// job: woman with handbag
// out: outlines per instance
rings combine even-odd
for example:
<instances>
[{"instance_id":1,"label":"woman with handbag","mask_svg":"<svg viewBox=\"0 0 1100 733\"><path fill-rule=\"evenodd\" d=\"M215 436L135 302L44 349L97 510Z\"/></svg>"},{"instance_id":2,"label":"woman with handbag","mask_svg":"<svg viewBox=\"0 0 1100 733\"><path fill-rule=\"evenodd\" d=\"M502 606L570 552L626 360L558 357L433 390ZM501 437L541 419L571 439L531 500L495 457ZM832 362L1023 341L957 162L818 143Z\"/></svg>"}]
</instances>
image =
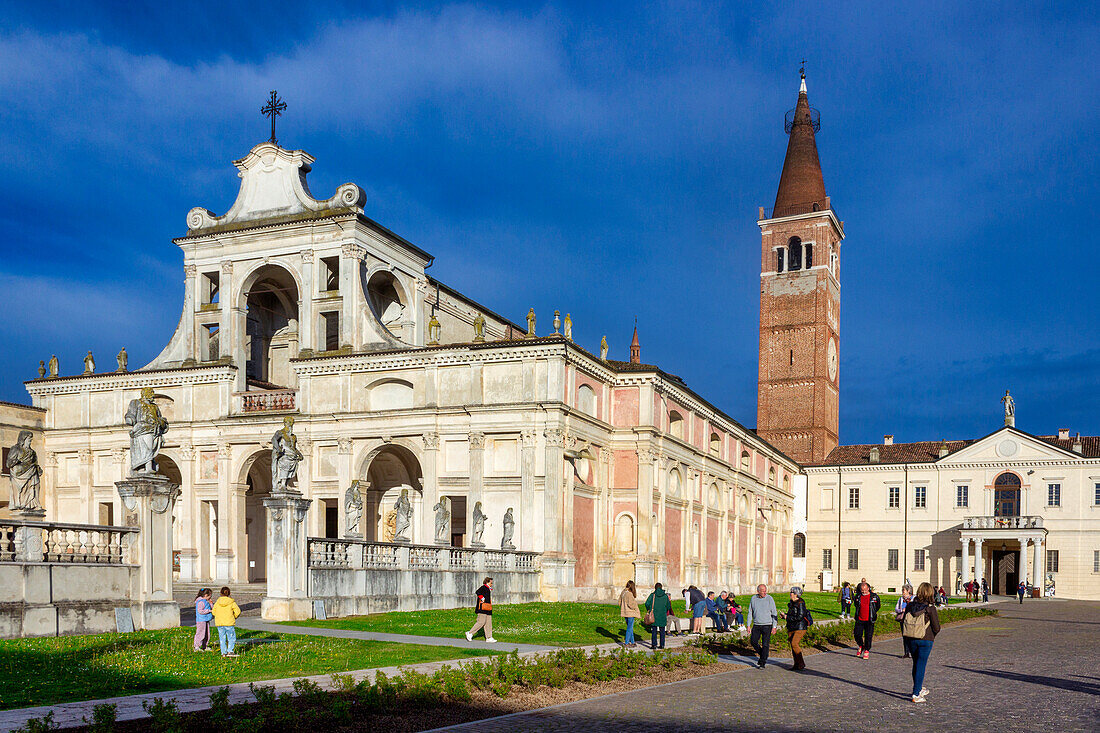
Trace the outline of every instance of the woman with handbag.
<instances>
[{"instance_id":1,"label":"woman with handbag","mask_svg":"<svg viewBox=\"0 0 1100 733\"><path fill-rule=\"evenodd\" d=\"M636 596L636 587L634 581L630 579L619 596L620 614L626 621L626 630L624 638L624 646L630 648L636 647L634 635L634 625L641 615Z\"/></svg>"},{"instance_id":2,"label":"woman with handbag","mask_svg":"<svg viewBox=\"0 0 1100 733\"><path fill-rule=\"evenodd\" d=\"M465 633L466 640L472 641L474 634L483 628L486 642L493 643L497 641L493 638L492 623L492 613L491 592L493 581L492 577L486 577L482 585L476 592L475 614L477 618L471 630Z\"/></svg>"},{"instance_id":3,"label":"woman with handbag","mask_svg":"<svg viewBox=\"0 0 1100 733\"><path fill-rule=\"evenodd\" d=\"M664 649L668 614L671 609L671 600L662 587L662 583L656 583L654 590L646 600L645 605L647 612L645 622L651 625L651 649ZM660 644L658 647L658 635L660 640Z\"/></svg>"},{"instance_id":4,"label":"woman with handbag","mask_svg":"<svg viewBox=\"0 0 1100 733\"><path fill-rule=\"evenodd\" d=\"M795 586L790 589L790 598L787 611L778 615L786 620L786 627L792 651L793 658L792 671L799 671L806 668L800 643L812 619L802 598L803 591L801 587Z\"/></svg>"}]
</instances>

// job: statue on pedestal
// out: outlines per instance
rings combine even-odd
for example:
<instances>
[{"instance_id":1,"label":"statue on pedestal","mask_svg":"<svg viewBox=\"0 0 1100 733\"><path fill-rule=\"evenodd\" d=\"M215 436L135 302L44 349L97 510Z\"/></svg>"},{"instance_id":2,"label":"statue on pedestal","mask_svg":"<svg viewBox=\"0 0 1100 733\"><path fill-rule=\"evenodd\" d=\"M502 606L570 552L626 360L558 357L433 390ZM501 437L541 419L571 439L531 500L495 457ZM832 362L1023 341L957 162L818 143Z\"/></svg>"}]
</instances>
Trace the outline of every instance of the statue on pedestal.
<instances>
[{"instance_id":1,"label":"statue on pedestal","mask_svg":"<svg viewBox=\"0 0 1100 733\"><path fill-rule=\"evenodd\" d=\"M360 522L362 517L364 504L360 489L359 480L355 479L345 493L344 507L345 515L345 536L358 538L362 536L360 529Z\"/></svg>"},{"instance_id":2,"label":"statue on pedestal","mask_svg":"<svg viewBox=\"0 0 1100 733\"><path fill-rule=\"evenodd\" d=\"M536 334L536 318L534 308L530 308L526 318L527 322L527 329L526 338L535 338Z\"/></svg>"},{"instance_id":3,"label":"statue on pedestal","mask_svg":"<svg viewBox=\"0 0 1100 733\"><path fill-rule=\"evenodd\" d=\"M9 450L4 467L10 475L12 510L42 511L39 498L40 492L40 477L43 471L38 463L36 453L31 446L32 432L28 430L21 430L15 444Z\"/></svg>"},{"instance_id":4,"label":"statue on pedestal","mask_svg":"<svg viewBox=\"0 0 1100 733\"><path fill-rule=\"evenodd\" d=\"M116 371L120 372L124 372L128 371L128 356L125 347L123 347L116 357L118 367Z\"/></svg>"},{"instance_id":5,"label":"statue on pedestal","mask_svg":"<svg viewBox=\"0 0 1100 733\"><path fill-rule=\"evenodd\" d=\"M479 343L484 342L485 340L484 330L485 324L485 317L479 312L475 317L473 321L474 337L473 341Z\"/></svg>"},{"instance_id":6,"label":"statue on pedestal","mask_svg":"<svg viewBox=\"0 0 1100 733\"><path fill-rule=\"evenodd\" d=\"M435 543L450 545L451 516L446 497L442 497L439 501L433 508L435 512Z\"/></svg>"},{"instance_id":7,"label":"statue on pedestal","mask_svg":"<svg viewBox=\"0 0 1100 733\"><path fill-rule=\"evenodd\" d=\"M482 508L482 503L479 501L475 503L472 514L472 520L473 528L471 545L475 547L484 547L482 540L486 524L487 517Z\"/></svg>"},{"instance_id":8,"label":"statue on pedestal","mask_svg":"<svg viewBox=\"0 0 1100 733\"><path fill-rule=\"evenodd\" d=\"M515 546L512 541L514 532L514 527L515 523L513 517L513 510L510 506L506 511L503 518L503 535L501 545L501 550L516 550Z\"/></svg>"},{"instance_id":9,"label":"statue on pedestal","mask_svg":"<svg viewBox=\"0 0 1100 733\"><path fill-rule=\"evenodd\" d=\"M1001 400L1004 406L1004 411L1005 425L1010 426L1014 426L1014 418L1015 406L1014 401L1009 392L1006 388L1005 396Z\"/></svg>"},{"instance_id":10,"label":"statue on pedestal","mask_svg":"<svg viewBox=\"0 0 1100 733\"><path fill-rule=\"evenodd\" d=\"M564 321L564 335L566 339L572 340L572 322L571 317L569 313L566 313Z\"/></svg>"},{"instance_id":11,"label":"statue on pedestal","mask_svg":"<svg viewBox=\"0 0 1100 733\"><path fill-rule=\"evenodd\" d=\"M52 355L48 363L48 373L49 377L54 378L59 377L59 363L56 355Z\"/></svg>"},{"instance_id":12,"label":"statue on pedestal","mask_svg":"<svg viewBox=\"0 0 1100 733\"><path fill-rule=\"evenodd\" d=\"M84 360L84 375L89 375L95 373L95 363L93 355L91 350L89 350Z\"/></svg>"},{"instance_id":13,"label":"statue on pedestal","mask_svg":"<svg viewBox=\"0 0 1100 733\"><path fill-rule=\"evenodd\" d=\"M600 359L606 361L608 353L608 343L605 335L601 338L600 351Z\"/></svg>"},{"instance_id":14,"label":"statue on pedestal","mask_svg":"<svg viewBox=\"0 0 1100 733\"><path fill-rule=\"evenodd\" d=\"M292 432L294 421L293 417L287 416L284 420L284 427L273 435L272 442L271 463L273 492L282 493L289 491L290 483L296 480L297 467L304 456L297 450L297 438Z\"/></svg>"},{"instance_id":15,"label":"statue on pedestal","mask_svg":"<svg viewBox=\"0 0 1100 733\"><path fill-rule=\"evenodd\" d=\"M395 527L394 542L409 542L410 538L407 536L411 525L413 510L408 494L408 488L402 490L400 495L395 505L396 519Z\"/></svg>"},{"instance_id":16,"label":"statue on pedestal","mask_svg":"<svg viewBox=\"0 0 1100 733\"><path fill-rule=\"evenodd\" d=\"M152 387L146 387L141 390L140 398L131 400L124 417L125 424L132 426L129 433L131 439L130 454L130 476L140 474L155 474L158 469L156 457L161 448L164 434L168 431L168 424L154 400L154 393Z\"/></svg>"}]
</instances>

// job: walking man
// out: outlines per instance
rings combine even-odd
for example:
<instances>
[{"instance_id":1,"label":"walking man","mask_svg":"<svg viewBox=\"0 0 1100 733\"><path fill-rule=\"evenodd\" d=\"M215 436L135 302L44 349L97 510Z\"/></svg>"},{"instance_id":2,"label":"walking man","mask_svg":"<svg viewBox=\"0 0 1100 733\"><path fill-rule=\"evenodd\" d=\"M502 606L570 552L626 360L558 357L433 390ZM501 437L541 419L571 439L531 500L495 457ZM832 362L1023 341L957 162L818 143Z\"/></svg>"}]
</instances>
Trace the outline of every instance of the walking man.
<instances>
[{"instance_id":1,"label":"walking man","mask_svg":"<svg viewBox=\"0 0 1100 733\"><path fill-rule=\"evenodd\" d=\"M749 611L752 626L750 636L750 644L758 655L758 668L764 670L769 653L771 634L778 629L778 613L774 599L767 594L767 587L764 583L757 586L757 594L751 598Z\"/></svg>"},{"instance_id":2,"label":"walking man","mask_svg":"<svg viewBox=\"0 0 1100 733\"><path fill-rule=\"evenodd\" d=\"M854 637L859 649L857 656L869 660L869 651L872 645L875 623L881 603L877 594L871 591L867 582L863 580L858 587L853 605L855 609Z\"/></svg>"}]
</instances>

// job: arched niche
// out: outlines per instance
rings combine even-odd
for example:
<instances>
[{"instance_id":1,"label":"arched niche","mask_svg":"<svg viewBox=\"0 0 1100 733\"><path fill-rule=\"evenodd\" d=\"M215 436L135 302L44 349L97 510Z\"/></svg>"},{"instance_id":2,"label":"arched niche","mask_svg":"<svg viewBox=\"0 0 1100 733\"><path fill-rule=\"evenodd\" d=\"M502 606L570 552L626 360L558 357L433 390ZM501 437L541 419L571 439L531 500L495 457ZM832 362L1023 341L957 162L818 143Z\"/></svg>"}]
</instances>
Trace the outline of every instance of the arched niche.
<instances>
[{"instance_id":1,"label":"arched niche","mask_svg":"<svg viewBox=\"0 0 1100 733\"><path fill-rule=\"evenodd\" d=\"M595 392L592 387L586 384L582 384L577 387L576 407L582 412L593 417L597 417L596 402L596 397Z\"/></svg>"},{"instance_id":2,"label":"arched niche","mask_svg":"<svg viewBox=\"0 0 1100 733\"><path fill-rule=\"evenodd\" d=\"M414 405L414 388L412 383L404 380L391 378L377 381L367 386L368 407L372 411L378 411L404 409L411 409Z\"/></svg>"},{"instance_id":3,"label":"arched niche","mask_svg":"<svg viewBox=\"0 0 1100 733\"><path fill-rule=\"evenodd\" d=\"M412 342L412 311L411 300L399 279L393 272L387 269L380 269L370 273L363 273L364 292L369 309L380 325L393 336L407 342Z\"/></svg>"},{"instance_id":4,"label":"arched niche","mask_svg":"<svg viewBox=\"0 0 1100 733\"><path fill-rule=\"evenodd\" d=\"M614 546L616 554L634 554L636 545L635 540L635 521L632 515L624 512L616 517L614 525Z\"/></svg>"},{"instance_id":5,"label":"arched niche","mask_svg":"<svg viewBox=\"0 0 1100 733\"><path fill-rule=\"evenodd\" d=\"M393 541L396 518L395 506L403 491L407 492L413 510L409 539L414 543L422 543L431 539L420 536L420 517L432 508L423 506L423 475L419 459L410 448L397 444L386 444L369 452L361 462L358 477L363 498L363 527L364 538L369 541Z\"/></svg>"},{"instance_id":6,"label":"arched niche","mask_svg":"<svg viewBox=\"0 0 1100 733\"><path fill-rule=\"evenodd\" d=\"M300 290L294 274L281 265L265 264L254 270L245 278L238 301L244 315L244 324L238 335L240 342L236 351L243 356L247 386L251 388L291 387L292 375L289 362L298 355Z\"/></svg>"}]
</instances>

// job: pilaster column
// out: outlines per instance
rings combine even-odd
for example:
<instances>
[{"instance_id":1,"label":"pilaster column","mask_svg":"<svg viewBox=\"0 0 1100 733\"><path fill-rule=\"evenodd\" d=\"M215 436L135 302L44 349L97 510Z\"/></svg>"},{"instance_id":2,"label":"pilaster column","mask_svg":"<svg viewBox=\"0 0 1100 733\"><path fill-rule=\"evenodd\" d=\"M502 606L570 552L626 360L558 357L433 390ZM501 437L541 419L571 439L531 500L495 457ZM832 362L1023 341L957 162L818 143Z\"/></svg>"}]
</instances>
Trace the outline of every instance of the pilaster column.
<instances>
[{"instance_id":1,"label":"pilaster column","mask_svg":"<svg viewBox=\"0 0 1100 733\"><path fill-rule=\"evenodd\" d=\"M612 584L613 566L610 543L612 499L610 485L611 450L602 446L599 450L598 459L597 482L599 490L595 519L596 543L596 571L595 580L598 585L609 588Z\"/></svg>"},{"instance_id":2,"label":"pilaster column","mask_svg":"<svg viewBox=\"0 0 1100 733\"><path fill-rule=\"evenodd\" d=\"M414 536L412 541L430 545L434 541L435 533L435 525L434 506L439 502L438 469L440 436L435 432L423 435L424 453L424 461L421 468L423 477L420 524L420 533L419 537Z\"/></svg>"},{"instance_id":3,"label":"pilaster column","mask_svg":"<svg viewBox=\"0 0 1100 733\"><path fill-rule=\"evenodd\" d=\"M311 352L318 349L314 336L315 327L314 298L317 294L317 290L314 280L314 252L311 248L301 251L302 291L299 295L299 354Z\"/></svg>"},{"instance_id":4,"label":"pilaster column","mask_svg":"<svg viewBox=\"0 0 1100 733\"><path fill-rule=\"evenodd\" d=\"M343 504L344 500L344 493L350 486L353 479L352 474L352 439L348 437L339 437L337 441L337 467L338 509L338 536L343 537L349 536ZM361 521L361 525L367 521L365 515ZM367 536L364 532L360 537Z\"/></svg>"},{"instance_id":5,"label":"pilaster column","mask_svg":"<svg viewBox=\"0 0 1100 733\"><path fill-rule=\"evenodd\" d=\"M93 464L93 454L90 448L83 448L78 450L79 476L79 482L82 500L83 522L91 524L97 523L98 519L96 515L96 504L94 500L94 494L92 470Z\"/></svg>"},{"instance_id":6,"label":"pilaster column","mask_svg":"<svg viewBox=\"0 0 1100 733\"><path fill-rule=\"evenodd\" d=\"M349 243L342 246L341 251L340 281L341 301L340 326L340 347L349 348L355 346L357 341L355 332L356 320L355 316L357 300L356 296L362 289L358 288L360 263L364 255L363 249L358 245Z\"/></svg>"},{"instance_id":7,"label":"pilaster column","mask_svg":"<svg viewBox=\"0 0 1100 733\"><path fill-rule=\"evenodd\" d=\"M537 522L535 520L535 492L534 494L537 436L536 431L528 429L521 432L520 501L518 516L513 516L516 523L515 532L515 537L526 541L519 543L513 542L519 547L526 550L534 549L540 546L536 541Z\"/></svg>"},{"instance_id":8,"label":"pilaster column","mask_svg":"<svg viewBox=\"0 0 1100 733\"><path fill-rule=\"evenodd\" d=\"M201 352L202 344L195 340L195 326L197 307L195 295L196 289L197 266L193 264L186 264L185 269L184 317L182 323L185 353L184 361L201 361L203 356Z\"/></svg>"},{"instance_id":9,"label":"pilaster column","mask_svg":"<svg viewBox=\"0 0 1100 733\"><path fill-rule=\"evenodd\" d=\"M234 496L234 484L231 475L232 446L222 443L218 447L218 503L215 519L217 531L217 538L215 558L215 577L220 580L235 580L233 569L234 552L232 519Z\"/></svg>"},{"instance_id":10,"label":"pilaster column","mask_svg":"<svg viewBox=\"0 0 1100 733\"><path fill-rule=\"evenodd\" d=\"M266 620L276 621L309 619L313 614L308 593L308 552L305 521L312 500L302 498L299 492L288 492L274 493L263 502L267 512L267 594L261 604L261 615Z\"/></svg>"},{"instance_id":11,"label":"pilaster column","mask_svg":"<svg viewBox=\"0 0 1100 733\"><path fill-rule=\"evenodd\" d=\"M469 498L467 502L467 526L471 537L473 532L472 515L473 507L476 502L483 501L484 461L485 433L475 431L469 433L468 439L469 445Z\"/></svg>"},{"instance_id":12,"label":"pilaster column","mask_svg":"<svg viewBox=\"0 0 1100 733\"><path fill-rule=\"evenodd\" d=\"M1033 540L1033 571L1032 582L1041 589L1040 591L1041 595L1045 595L1045 568L1042 563L1043 559L1043 550L1044 538L1038 537Z\"/></svg>"},{"instance_id":13,"label":"pilaster column","mask_svg":"<svg viewBox=\"0 0 1100 733\"><path fill-rule=\"evenodd\" d=\"M985 570L982 546L982 537L974 537L975 547L975 580L980 582L985 576Z\"/></svg>"},{"instance_id":14,"label":"pilaster column","mask_svg":"<svg viewBox=\"0 0 1100 733\"><path fill-rule=\"evenodd\" d=\"M546 440L545 447L544 523L544 552L550 554L560 554L563 549L562 487L564 432L556 427L545 430L544 436Z\"/></svg>"},{"instance_id":15,"label":"pilaster column","mask_svg":"<svg viewBox=\"0 0 1100 733\"><path fill-rule=\"evenodd\" d=\"M219 353L212 358L235 357L236 345L240 344L243 354L243 330L238 333L239 326L235 312L240 310L239 305L239 300L233 296L233 271L234 267L233 262L228 260L221 263L219 282L219 303L220 307L219 326ZM201 348L196 348L195 353L197 360L202 360ZM243 372L245 365L245 360L236 365ZM240 300L246 299L247 295L242 292ZM193 316L190 320L195 321Z\"/></svg>"},{"instance_id":16,"label":"pilaster column","mask_svg":"<svg viewBox=\"0 0 1100 733\"><path fill-rule=\"evenodd\" d=\"M179 451L180 461L178 465L181 473L178 526L180 561L180 581L195 580L199 578L197 571L197 530L194 482L194 466L195 448L189 444L181 444Z\"/></svg>"},{"instance_id":17,"label":"pilaster column","mask_svg":"<svg viewBox=\"0 0 1100 733\"><path fill-rule=\"evenodd\" d=\"M130 562L139 567L131 588L131 608L135 626L146 630L179 627L180 606L173 599L172 556L172 508L179 494L179 486L163 476L155 474L142 474L115 483L125 509L137 517L138 534L130 544Z\"/></svg>"}]
</instances>

